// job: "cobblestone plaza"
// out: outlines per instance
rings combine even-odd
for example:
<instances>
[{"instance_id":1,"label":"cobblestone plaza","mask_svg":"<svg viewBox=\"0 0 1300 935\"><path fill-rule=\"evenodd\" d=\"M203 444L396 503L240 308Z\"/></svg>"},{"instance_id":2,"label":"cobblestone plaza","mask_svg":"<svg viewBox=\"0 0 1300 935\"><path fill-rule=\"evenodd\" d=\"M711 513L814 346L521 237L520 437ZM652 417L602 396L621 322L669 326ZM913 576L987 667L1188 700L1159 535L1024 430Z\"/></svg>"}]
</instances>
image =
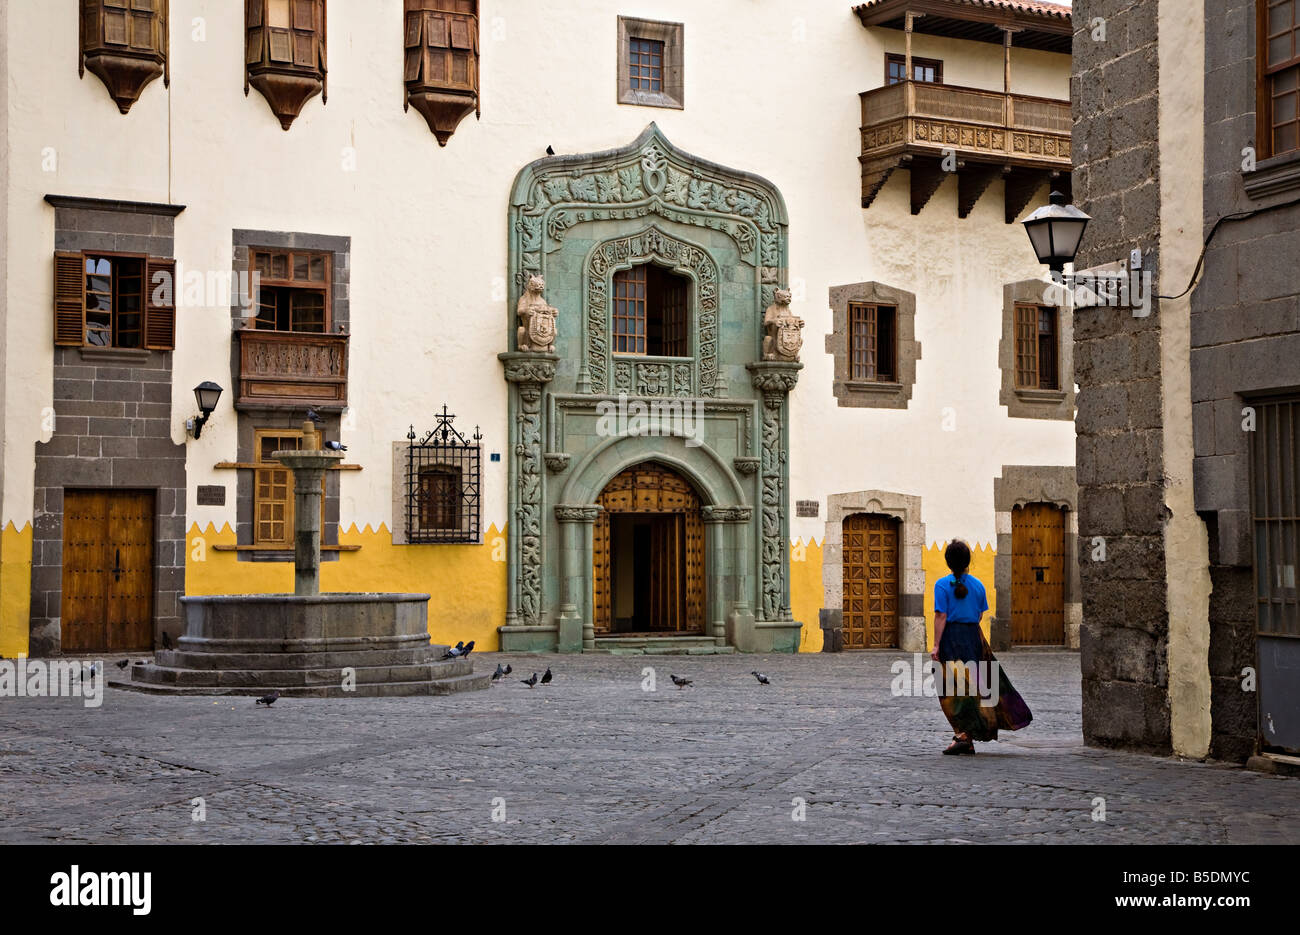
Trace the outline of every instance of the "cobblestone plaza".
<instances>
[{"instance_id":1,"label":"cobblestone plaza","mask_svg":"<svg viewBox=\"0 0 1300 935\"><path fill-rule=\"evenodd\" d=\"M813 843L1300 843L1294 812L1298 783L1229 766L1084 747L1081 729L1078 655L1064 652L1006 652L1001 661L1034 712L1033 725L968 757L941 757L949 735L935 699L891 695L893 653L750 656L543 656L489 654L477 659L478 672L508 662L515 671L489 691L430 698L282 699L268 711L244 696L162 697L108 688L98 709L73 698L5 698L0 703L0 843ZM517 681L550 664L554 682L531 689ZM685 690L673 687L672 674L694 680ZM767 673L773 684L760 687L750 670ZM652 667L656 691L642 689ZM207 820L193 820L199 797Z\"/></svg>"}]
</instances>

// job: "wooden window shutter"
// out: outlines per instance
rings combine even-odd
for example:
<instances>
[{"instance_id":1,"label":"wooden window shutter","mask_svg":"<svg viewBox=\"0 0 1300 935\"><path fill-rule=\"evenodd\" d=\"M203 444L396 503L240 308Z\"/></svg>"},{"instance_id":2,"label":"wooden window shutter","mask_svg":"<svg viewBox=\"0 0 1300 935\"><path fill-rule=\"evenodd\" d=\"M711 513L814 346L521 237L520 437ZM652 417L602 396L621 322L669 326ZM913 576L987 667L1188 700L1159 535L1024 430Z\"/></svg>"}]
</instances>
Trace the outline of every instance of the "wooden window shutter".
<instances>
[{"instance_id":1,"label":"wooden window shutter","mask_svg":"<svg viewBox=\"0 0 1300 935\"><path fill-rule=\"evenodd\" d=\"M144 347L154 350L172 350L175 346L175 259L149 257L147 264L144 328Z\"/></svg>"},{"instance_id":2,"label":"wooden window shutter","mask_svg":"<svg viewBox=\"0 0 1300 935\"><path fill-rule=\"evenodd\" d=\"M1015 349L1016 385L1023 388L1037 388L1039 383L1038 358L1038 324L1039 310L1036 305L1018 304L1014 308L1015 319L1014 323Z\"/></svg>"},{"instance_id":3,"label":"wooden window shutter","mask_svg":"<svg viewBox=\"0 0 1300 935\"><path fill-rule=\"evenodd\" d=\"M82 346L85 342L85 261L82 253L66 252L56 252L54 260L54 343L59 346Z\"/></svg>"}]
</instances>

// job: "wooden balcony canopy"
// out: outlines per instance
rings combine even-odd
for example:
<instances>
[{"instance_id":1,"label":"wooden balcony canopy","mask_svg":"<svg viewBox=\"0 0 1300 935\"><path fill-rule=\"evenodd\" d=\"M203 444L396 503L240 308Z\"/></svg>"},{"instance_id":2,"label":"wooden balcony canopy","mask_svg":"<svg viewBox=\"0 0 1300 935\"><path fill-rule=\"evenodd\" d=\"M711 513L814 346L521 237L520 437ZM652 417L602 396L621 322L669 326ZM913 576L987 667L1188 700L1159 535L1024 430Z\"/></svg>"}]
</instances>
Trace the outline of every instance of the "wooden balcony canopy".
<instances>
[{"instance_id":1,"label":"wooden balcony canopy","mask_svg":"<svg viewBox=\"0 0 1300 935\"><path fill-rule=\"evenodd\" d=\"M866 26L903 29L905 36L905 75L911 77L911 35L917 31L976 41L997 41L1004 47L1004 83L1001 91L908 80L862 93L861 147L862 207L868 208L893 172L901 167L910 170L911 212L917 215L951 172L958 176L958 215L964 219L995 178L1004 180L1004 219L1012 224L1040 187L1046 184L1071 195L1071 118L1069 101L1011 93L1011 45L1070 53L1071 29L1070 8L1037 0L869 0L853 9Z\"/></svg>"},{"instance_id":2,"label":"wooden balcony canopy","mask_svg":"<svg viewBox=\"0 0 1300 935\"><path fill-rule=\"evenodd\" d=\"M916 14L913 30L925 34L1003 44L1003 30L1010 28L1016 31L1015 45L1019 47L1070 54L1073 27L1070 7L1041 0L868 0L852 8L864 26L904 30L906 13Z\"/></svg>"}]
</instances>

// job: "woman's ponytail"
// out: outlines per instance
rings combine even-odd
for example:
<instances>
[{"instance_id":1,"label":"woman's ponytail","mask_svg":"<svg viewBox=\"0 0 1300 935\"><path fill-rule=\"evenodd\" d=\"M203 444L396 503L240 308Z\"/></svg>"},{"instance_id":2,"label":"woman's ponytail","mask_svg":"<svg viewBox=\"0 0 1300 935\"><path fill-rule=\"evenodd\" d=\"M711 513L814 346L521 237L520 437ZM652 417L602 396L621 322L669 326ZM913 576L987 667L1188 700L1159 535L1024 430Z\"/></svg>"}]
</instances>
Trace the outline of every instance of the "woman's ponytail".
<instances>
[{"instance_id":1,"label":"woman's ponytail","mask_svg":"<svg viewBox=\"0 0 1300 935\"><path fill-rule=\"evenodd\" d=\"M952 540L945 550L945 560L954 577L954 595L959 599L965 598L969 592L967 587L962 580L970 564L971 554L968 546L963 540Z\"/></svg>"}]
</instances>

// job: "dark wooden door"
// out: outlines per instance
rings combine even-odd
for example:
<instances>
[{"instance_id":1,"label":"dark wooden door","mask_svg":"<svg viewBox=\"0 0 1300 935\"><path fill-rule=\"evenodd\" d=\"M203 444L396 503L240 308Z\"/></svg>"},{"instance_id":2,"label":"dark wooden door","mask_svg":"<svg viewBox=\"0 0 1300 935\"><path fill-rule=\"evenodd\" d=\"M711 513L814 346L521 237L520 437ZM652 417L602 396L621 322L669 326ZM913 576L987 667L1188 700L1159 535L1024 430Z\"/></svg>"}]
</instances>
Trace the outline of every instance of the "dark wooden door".
<instances>
[{"instance_id":1,"label":"dark wooden door","mask_svg":"<svg viewBox=\"0 0 1300 935\"><path fill-rule=\"evenodd\" d=\"M153 543L155 494L151 491L69 490L64 495L64 520L61 643L63 652L114 651L145 651L152 648Z\"/></svg>"},{"instance_id":2,"label":"dark wooden door","mask_svg":"<svg viewBox=\"0 0 1300 935\"><path fill-rule=\"evenodd\" d=\"M1051 504L1036 503L1015 508L1012 513L1012 594L1011 626L1013 643L1025 645L1062 645L1064 641L1064 512Z\"/></svg>"},{"instance_id":3,"label":"dark wooden door","mask_svg":"<svg viewBox=\"0 0 1300 935\"><path fill-rule=\"evenodd\" d=\"M843 596L842 600L844 648L854 649L898 647L899 566L898 521L892 517L868 514L854 514L843 519L842 531Z\"/></svg>"}]
</instances>

